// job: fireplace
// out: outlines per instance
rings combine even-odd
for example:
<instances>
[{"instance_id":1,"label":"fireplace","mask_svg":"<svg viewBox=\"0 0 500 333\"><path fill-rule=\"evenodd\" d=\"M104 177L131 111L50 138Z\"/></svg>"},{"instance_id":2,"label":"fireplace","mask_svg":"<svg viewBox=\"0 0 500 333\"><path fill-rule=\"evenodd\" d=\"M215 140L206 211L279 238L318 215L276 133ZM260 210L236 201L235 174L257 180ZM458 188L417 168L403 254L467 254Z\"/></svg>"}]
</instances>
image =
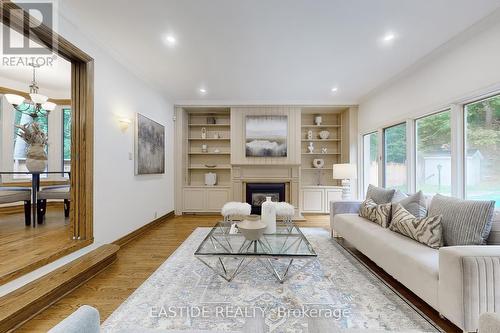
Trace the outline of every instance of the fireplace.
<instances>
[{"instance_id":1,"label":"fireplace","mask_svg":"<svg viewBox=\"0 0 500 333\"><path fill-rule=\"evenodd\" d=\"M246 183L246 202L250 204L252 208L251 209L252 214L261 214L261 205L266 199L266 197L270 196L272 201L277 202L285 201L285 193L286 183Z\"/></svg>"}]
</instances>

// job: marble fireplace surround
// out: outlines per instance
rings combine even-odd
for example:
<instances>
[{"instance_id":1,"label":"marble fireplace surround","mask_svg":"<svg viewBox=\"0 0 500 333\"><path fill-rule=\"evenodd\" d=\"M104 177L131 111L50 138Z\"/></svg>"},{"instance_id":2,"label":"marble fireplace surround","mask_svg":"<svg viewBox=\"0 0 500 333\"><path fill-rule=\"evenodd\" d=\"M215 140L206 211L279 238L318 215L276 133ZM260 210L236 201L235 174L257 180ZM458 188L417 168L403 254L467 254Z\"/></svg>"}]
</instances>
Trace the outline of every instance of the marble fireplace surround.
<instances>
[{"instance_id":1,"label":"marble fireplace surround","mask_svg":"<svg viewBox=\"0 0 500 333\"><path fill-rule=\"evenodd\" d=\"M246 183L285 183L285 200L295 207L295 220L304 219L299 210L300 180L299 173L299 165L233 165L232 174L232 185L233 201L244 202L246 201Z\"/></svg>"}]
</instances>

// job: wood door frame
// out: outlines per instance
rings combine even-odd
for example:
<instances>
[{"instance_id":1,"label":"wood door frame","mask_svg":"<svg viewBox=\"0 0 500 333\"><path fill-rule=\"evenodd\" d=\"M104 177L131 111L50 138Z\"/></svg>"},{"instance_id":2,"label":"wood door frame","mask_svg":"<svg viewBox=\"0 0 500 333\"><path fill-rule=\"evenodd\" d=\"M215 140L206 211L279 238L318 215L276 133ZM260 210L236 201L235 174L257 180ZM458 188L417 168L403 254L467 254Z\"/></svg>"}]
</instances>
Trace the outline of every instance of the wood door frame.
<instances>
[{"instance_id":1,"label":"wood door frame","mask_svg":"<svg viewBox=\"0 0 500 333\"><path fill-rule=\"evenodd\" d=\"M74 240L83 240L87 243L93 241L93 133L94 85L94 59L48 27L37 20L17 5L8 0L1 0L0 15L0 22L25 36L35 36L48 48L63 58L71 62L71 97L72 117L71 174L71 194L70 231ZM33 23L26 26L26 22Z\"/></svg>"}]
</instances>

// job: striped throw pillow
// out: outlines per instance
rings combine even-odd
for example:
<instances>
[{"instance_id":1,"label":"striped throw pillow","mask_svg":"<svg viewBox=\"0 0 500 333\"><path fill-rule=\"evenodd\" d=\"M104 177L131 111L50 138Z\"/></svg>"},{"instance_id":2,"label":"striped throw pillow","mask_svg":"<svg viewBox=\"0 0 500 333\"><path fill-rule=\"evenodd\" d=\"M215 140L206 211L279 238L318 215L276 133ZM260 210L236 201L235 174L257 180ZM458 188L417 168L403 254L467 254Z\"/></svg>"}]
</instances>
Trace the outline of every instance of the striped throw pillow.
<instances>
[{"instance_id":1,"label":"striped throw pillow","mask_svg":"<svg viewBox=\"0 0 500 333\"><path fill-rule=\"evenodd\" d=\"M367 199L362 203L360 207L359 216L363 217L382 226L382 227L386 228L389 226L391 214L391 202L388 203L377 205L377 203L371 199Z\"/></svg>"},{"instance_id":2,"label":"striped throw pillow","mask_svg":"<svg viewBox=\"0 0 500 333\"><path fill-rule=\"evenodd\" d=\"M443 245L443 230L441 221L442 219L441 215L422 218L417 218L410 213L400 204L395 204L391 223L389 228L390 230L401 234L428 246L437 249Z\"/></svg>"}]
</instances>

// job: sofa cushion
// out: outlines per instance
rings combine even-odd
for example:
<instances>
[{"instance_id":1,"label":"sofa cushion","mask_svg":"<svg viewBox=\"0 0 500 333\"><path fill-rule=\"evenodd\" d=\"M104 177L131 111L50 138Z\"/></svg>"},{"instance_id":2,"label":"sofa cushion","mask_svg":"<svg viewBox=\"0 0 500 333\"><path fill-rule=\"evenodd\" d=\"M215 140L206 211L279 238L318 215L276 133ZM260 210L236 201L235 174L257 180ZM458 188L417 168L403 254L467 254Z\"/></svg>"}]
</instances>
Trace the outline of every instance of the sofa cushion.
<instances>
[{"instance_id":1,"label":"sofa cushion","mask_svg":"<svg viewBox=\"0 0 500 333\"><path fill-rule=\"evenodd\" d=\"M392 218L390 226L390 230L401 234L419 242L430 247L437 249L442 246L442 233L441 216L437 216L418 218L413 215L405 209L400 203L396 204L393 204L393 209Z\"/></svg>"},{"instance_id":2,"label":"sofa cushion","mask_svg":"<svg viewBox=\"0 0 500 333\"><path fill-rule=\"evenodd\" d=\"M439 252L439 251L426 246L397 233L393 232L354 214L337 214L334 218L333 225L335 232L346 240L400 282L436 309L438 305Z\"/></svg>"},{"instance_id":3,"label":"sofa cushion","mask_svg":"<svg viewBox=\"0 0 500 333\"><path fill-rule=\"evenodd\" d=\"M405 210L406 210L416 218L424 218L427 216L427 212L426 199L422 191L420 191L410 196L406 195L405 197L395 194L393 200L392 199L393 204L392 209L394 211L397 204L401 204Z\"/></svg>"},{"instance_id":4,"label":"sofa cushion","mask_svg":"<svg viewBox=\"0 0 500 333\"><path fill-rule=\"evenodd\" d=\"M432 216L442 215L442 221L445 246L470 245L481 245L485 244L491 230L492 219L494 210L495 201L486 201L464 200L445 196L438 194L433 197L428 214Z\"/></svg>"},{"instance_id":5,"label":"sofa cushion","mask_svg":"<svg viewBox=\"0 0 500 333\"><path fill-rule=\"evenodd\" d=\"M488 238L487 243L489 245L500 245L500 210L499 212L498 210L494 212L494 215L492 221L492 226L490 234Z\"/></svg>"},{"instance_id":6,"label":"sofa cushion","mask_svg":"<svg viewBox=\"0 0 500 333\"><path fill-rule=\"evenodd\" d=\"M385 228L389 226L391 214L391 203L382 204L378 205L372 199L368 199L361 203L359 214L360 216L378 224Z\"/></svg>"},{"instance_id":7,"label":"sofa cushion","mask_svg":"<svg viewBox=\"0 0 500 333\"><path fill-rule=\"evenodd\" d=\"M367 190L366 199L370 199L374 201L374 202L378 204L390 203L394 195L395 191L394 189L387 189L375 186L370 184Z\"/></svg>"}]
</instances>

